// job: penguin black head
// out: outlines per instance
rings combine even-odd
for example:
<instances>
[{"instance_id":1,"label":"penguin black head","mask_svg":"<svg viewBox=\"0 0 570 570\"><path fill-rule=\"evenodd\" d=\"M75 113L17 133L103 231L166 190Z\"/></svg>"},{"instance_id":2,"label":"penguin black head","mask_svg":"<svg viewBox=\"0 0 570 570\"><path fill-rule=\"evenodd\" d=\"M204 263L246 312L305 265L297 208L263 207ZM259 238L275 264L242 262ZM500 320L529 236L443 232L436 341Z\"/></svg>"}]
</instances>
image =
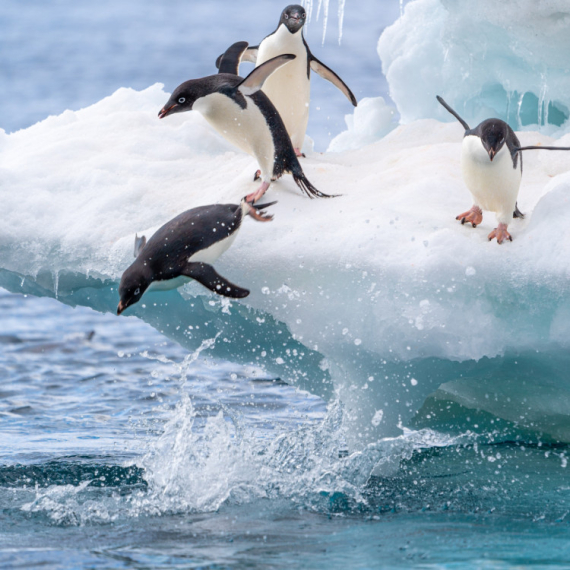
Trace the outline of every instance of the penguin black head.
<instances>
[{"instance_id":1,"label":"penguin black head","mask_svg":"<svg viewBox=\"0 0 570 570\"><path fill-rule=\"evenodd\" d=\"M476 130L481 139L483 146L488 153L491 162L495 156L502 148L506 141L509 127L505 122L499 119L489 119L484 121L478 126Z\"/></svg>"},{"instance_id":2,"label":"penguin black head","mask_svg":"<svg viewBox=\"0 0 570 570\"><path fill-rule=\"evenodd\" d=\"M141 270L137 261L135 261L124 273L121 279L119 289L120 301L117 308L117 315L120 315L125 309L139 301L151 282Z\"/></svg>"},{"instance_id":3,"label":"penguin black head","mask_svg":"<svg viewBox=\"0 0 570 570\"><path fill-rule=\"evenodd\" d=\"M174 91L166 104L159 113L158 116L161 119L169 115L180 112L188 111L192 110L193 105L197 99L205 95L203 80L189 80L178 86Z\"/></svg>"},{"instance_id":4,"label":"penguin black head","mask_svg":"<svg viewBox=\"0 0 570 570\"><path fill-rule=\"evenodd\" d=\"M293 35L303 28L306 20L306 11L301 5L288 5L283 11L278 25L284 24Z\"/></svg>"}]
</instances>

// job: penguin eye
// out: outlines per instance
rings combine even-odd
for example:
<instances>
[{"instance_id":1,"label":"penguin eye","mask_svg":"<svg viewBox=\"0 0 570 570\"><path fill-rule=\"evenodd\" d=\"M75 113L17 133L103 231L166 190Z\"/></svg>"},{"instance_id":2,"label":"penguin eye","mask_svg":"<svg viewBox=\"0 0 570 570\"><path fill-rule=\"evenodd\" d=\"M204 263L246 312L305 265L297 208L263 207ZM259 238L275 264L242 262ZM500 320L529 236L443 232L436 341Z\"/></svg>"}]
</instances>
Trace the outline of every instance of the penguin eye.
<instances>
[{"instance_id":1,"label":"penguin eye","mask_svg":"<svg viewBox=\"0 0 570 570\"><path fill-rule=\"evenodd\" d=\"M134 293L135 296L138 296L140 293L140 288L137 288Z\"/></svg>"},{"instance_id":2,"label":"penguin eye","mask_svg":"<svg viewBox=\"0 0 570 570\"><path fill-rule=\"evenodd\" d=\"M179 104L183 104L184 103L186 99L184 97L180 97L182 98L179 98L178 102Z\"/></svg>"},{"instance_id":3,"label":"penguin eye","mask_svg":"<svg viewBox=\"0 0 570 570\"><path fill-rule=\"evenodd\" d=\"M304 12L302 15L302 19L305 19L306 15Z\"/></svg>"},{"instance_id":4,"label":"penguin eye","mask_svg":"<svg viewBox=\"0 0 570 570\"><path fill-rule=\"evenodd\" d=\"M287 15L286 13L284 16L285 19L288 19L289 17L288 13Z\"/></svg>"}]
</instances>

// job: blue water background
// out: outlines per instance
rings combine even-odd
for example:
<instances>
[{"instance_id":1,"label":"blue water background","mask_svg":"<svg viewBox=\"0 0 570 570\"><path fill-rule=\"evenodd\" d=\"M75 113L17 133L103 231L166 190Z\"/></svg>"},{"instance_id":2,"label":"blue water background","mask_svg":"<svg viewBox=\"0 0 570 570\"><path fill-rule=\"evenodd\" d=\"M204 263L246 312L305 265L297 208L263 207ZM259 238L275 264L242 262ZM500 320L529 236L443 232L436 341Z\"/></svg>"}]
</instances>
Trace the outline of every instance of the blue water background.
<instances>
[{"instance_id":1,"label":"blue water background","mask_svg":"<svg viewBox=\"0 0 570 570\"><path fill-rule=\"evenodd\" d=\"M250 0L243 2L228 0L209 0L205 2L182 0L157 1L71 0L28 0L24 3L16 0L3 0L0 6L0 127L9 132L27 127L51 115L88 106L111 94L120 87L130 87L141 90L160 81L169 93L183 81L216 73L215 58L235 41L244 40L254 46L275 29L284 4L273 0ZM312 20L306 29L306 38L314 54L339 74L351 88L358 99L381 95L388 98L388 89L376 51L376 45L382 30L400 15L399 0L366 1L354 6L348 5L345 12L342 42L339 47L339 24L336 0L331 0L326 39L323 46L323 14L316 20L316 0ZM315 139L317 150L324 150L332 137L345 129L344 115L352 112L352 106L336 88L318 76L313 76L309 135ZM251 64L244 64L241 69L244 74L252 68Z\"/></svg>"},{"instance_id":2,"label":"blue water background","mask_svg":"<svg viewBox=\"0 0 570 570\"><path fill-rule=\"evenodd\" d=\"M476 434L460 429L439 432L423 428L355 456L346 457L340 420L343 411L258 370L209 358L207 348L194 356L138 320L99 314L85 308L73 309L50 299L0 293L0 568L445 568L570 567L568 453L566 445L513 436L512 425L503 431L495 417L480 415L478 422L489 427ZM256 43L274 28L282 4L268 1L151 2L3 0L0 6L0 127L11 132L68 109L82 109L124 86L140 89L161 81L169 91L185 79L214 73L214 58L236 39ZM327 41L321 46L322 24L313 20L306 35L314 53L343 77L358 97L388 95L375 47L382 29L400 14L398 1L347 2L342 46L338 47L336 3L332 1ZM321 151L344 126L343 115L352 109L337 90L315 76L309 133ZM384 471L369 478L369 466L380 458Z\"/></svg>"}]
</instances>

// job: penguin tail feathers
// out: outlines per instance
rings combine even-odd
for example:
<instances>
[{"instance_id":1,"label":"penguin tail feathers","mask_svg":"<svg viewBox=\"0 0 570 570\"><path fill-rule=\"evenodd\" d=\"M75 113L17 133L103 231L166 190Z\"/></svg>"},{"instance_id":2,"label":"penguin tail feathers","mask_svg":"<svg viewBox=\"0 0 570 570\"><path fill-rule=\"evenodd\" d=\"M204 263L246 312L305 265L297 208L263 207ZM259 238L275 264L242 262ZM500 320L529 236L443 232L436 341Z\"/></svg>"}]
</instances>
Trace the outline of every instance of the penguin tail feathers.
<instances>
[{"instance_id":1,"label":"penguin tail feathers","mask_svg":"<svg viewBox=\"0 0 570 570\"><path fill-rule=\"evenodd\" d=\"M300 168L299 171L291 173L297 186L310 198L331 198L336 197L341 195L332 195L326 194L320 191L310 183L310 182L306 177Z\"/></svg>"},{"instance_id":2,"label":"penguin tail feathers","mask_svg":"<svg viewBox=\"0 0 570 570\"><path fill-rule=\"evenodd\" d=\"M144 235L140 237L139 238L137 234L135 236L134 252L134 256L136 259L145 246L147 241L145 236Z\"/></svg>"},{"instance_id":3,"label":"penguin tail feathers","mask_svg":"<svg viewBox=\"0 0 570 570\"><path fill-rule=\"evenodd\" d=\"M513 213L513 218L517 218L524 219L525 217L525 215L520 211L518 207L518 203L515 204L515 209Z\"/></svg>"}]
</instances>

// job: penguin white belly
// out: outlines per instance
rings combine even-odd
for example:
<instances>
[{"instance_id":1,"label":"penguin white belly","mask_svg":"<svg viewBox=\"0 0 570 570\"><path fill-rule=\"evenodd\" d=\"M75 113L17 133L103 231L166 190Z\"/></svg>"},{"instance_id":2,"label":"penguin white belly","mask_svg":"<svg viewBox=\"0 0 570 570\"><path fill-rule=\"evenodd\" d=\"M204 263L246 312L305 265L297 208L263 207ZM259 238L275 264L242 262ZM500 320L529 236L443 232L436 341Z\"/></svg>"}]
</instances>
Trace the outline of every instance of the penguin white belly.
<instances>
[{"instance_id":1,"label":"penguin white belly","mask_svg":"<svg viewBox=\"0 0 570 570\"><path fill-rule=\"evenodd\" d=\"M470 135L463 138L461 162L464 180L473 197L474 204L485 210L495 212L500 223L508 224L512 218L518 194L522 176L520 160L515 168L508 148L504 145L491 162L487 152L483 146L480 137Z\"/></svg>"},{"instance_id":2,"label":"penguin white belly","mask_svg":"<svg viewBox=\"0 0 570 570\"><path fill-rule=\"evenodd\" d=\"M192 262L199 262L211 264L219 258L233 243L237 235L239 228L222 240L216 242L209 247L198 251L192 255L188 260Z\"/></svg>"},{"instance_id":3,"label":"penguin white belly","mask_svg":"<svg viewBox=\"0 0 570 570\"><path fill-rule=\"evenodd\" d=\"M296 55L296 59L292 61L275 71L264 83L263 89L277 109L292 140L293 146L300 149L304 141L309 115L310 89L310 82L307 71L307 51L303 43L301 32L292 35L285 26L281 25L277 31L262 42L259 47L256 65L258 66L270 59L279 55L287 53Z\"/></svg>"},{"instance_id":4,"label":"penguin white belly","mask_svg":"<svg viewBox=\"0 0 570 570\"><path fill-rule=\"evenodd\" d=\"M220 93L213 93L197 99L193 106L195 110L199 111L214 128L227 140L245 152L255 157L259 164L264 179L270 180L273 174L275 151L272 135L265 118L255 103L250 97L246 96L247 105L246 109L242 109L238 104L229 97Z\"/></svg>"},{"instance_id":5,"label":"penguin white belly","mask_svg":"<svg viewBox=\"0 0 570 570\"><path fill-rule=\"evenodd\" d=\"M211 264L219 258L232 244L237 234L238 229L224 239L214 243L210 247L200 250L187 259L188 261L195 262L199 262ZM150 291L165 291L175 289L180 287L193 280L189 277L182 275L175 278L167 280L153 281L147 290Z\"/></svg>"},{"instance_id":6,"label":"penguin white belly","mask_svg":"<svg viewBox=\"0 0 570 570\"><path fill-rule=\"evenodd\" d=\"M182 286L192 280L191 278L182 275L173 279L167 280L157 281L153 281L149 287L148 286L147 292L151 292L166 291L176 289Z\"/></svg>"}]
</instances>

